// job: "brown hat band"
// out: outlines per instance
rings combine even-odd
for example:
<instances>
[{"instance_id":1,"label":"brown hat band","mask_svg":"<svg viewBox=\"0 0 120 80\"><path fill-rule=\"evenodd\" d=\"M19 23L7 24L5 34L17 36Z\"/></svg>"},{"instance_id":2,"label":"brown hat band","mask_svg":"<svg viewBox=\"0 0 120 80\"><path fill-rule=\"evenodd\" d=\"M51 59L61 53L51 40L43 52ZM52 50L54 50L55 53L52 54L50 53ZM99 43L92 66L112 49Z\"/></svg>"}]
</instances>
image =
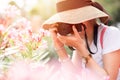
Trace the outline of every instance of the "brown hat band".
<instances>
[{"instance_id":1,"label":"brown hat band","mask_svg":"<svg viewBox=\"0 0 120 80\"><path fill-rule=\"evenodd\" d=\"M72 9L80 8L86 6L91 5L93 2L90 0L66 0L64 1L58 2L57 5L57 12L60 12Z\"/></svg>"}]
</instances>

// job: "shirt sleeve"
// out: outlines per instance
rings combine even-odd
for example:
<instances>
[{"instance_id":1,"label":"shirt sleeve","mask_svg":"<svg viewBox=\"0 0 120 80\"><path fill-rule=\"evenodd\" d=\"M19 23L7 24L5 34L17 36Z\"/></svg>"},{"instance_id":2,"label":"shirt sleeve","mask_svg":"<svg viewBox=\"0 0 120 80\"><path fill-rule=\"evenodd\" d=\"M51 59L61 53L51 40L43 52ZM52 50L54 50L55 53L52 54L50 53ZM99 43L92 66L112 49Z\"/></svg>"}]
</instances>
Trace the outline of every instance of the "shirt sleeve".
<instances>
[{"instance_id":1,"label":"shirt sleeve","mask_svg":"<svg viewBox=\"0 0 120 80\"><path fill-rule=\"evenodd\" d=\"M118 28L114 27L108 27L106 30L105 35L104 33L103 44L103 54L106 54L114 51L120 49L120 30Z\"/></svg>"}]
</instances>

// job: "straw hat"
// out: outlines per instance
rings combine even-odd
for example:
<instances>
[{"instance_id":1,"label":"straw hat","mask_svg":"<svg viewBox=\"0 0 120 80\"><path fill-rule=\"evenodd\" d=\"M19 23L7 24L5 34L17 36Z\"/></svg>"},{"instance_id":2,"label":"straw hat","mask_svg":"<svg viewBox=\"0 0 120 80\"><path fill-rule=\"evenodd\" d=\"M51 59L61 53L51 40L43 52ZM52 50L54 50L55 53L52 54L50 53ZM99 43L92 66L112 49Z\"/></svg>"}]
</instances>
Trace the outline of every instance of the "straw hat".
<instances>
[{"instance_id":1,"label":"straw hat","mask_svg":"<svg viewBox=\"0 0 120 80\"><path fill-rule=\"evenodd\" d=\"M52 26L46 24L52 24L57 22L61 22L73 24L82 23L82 22L97 18L99 18L101 22L106 24L110 17L108 15L105 10L99 3L91 1L92 0L58 0L56 4L57 13L43 23L43 25L42 25L44 29L48 29Z\"/></svg>"}]
</instances>

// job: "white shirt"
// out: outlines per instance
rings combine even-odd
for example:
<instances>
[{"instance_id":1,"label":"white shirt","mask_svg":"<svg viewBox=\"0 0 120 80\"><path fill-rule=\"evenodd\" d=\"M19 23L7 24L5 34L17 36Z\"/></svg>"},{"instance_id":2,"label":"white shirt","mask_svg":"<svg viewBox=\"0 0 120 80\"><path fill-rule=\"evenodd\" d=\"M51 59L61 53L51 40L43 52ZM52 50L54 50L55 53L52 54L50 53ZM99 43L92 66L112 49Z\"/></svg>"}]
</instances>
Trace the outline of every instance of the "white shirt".
<instances>
[{"instance_id":1,"label":"white shirt","mask_svg":"<svg viewBox=\"0 0 120 80\"><path fill-rule=\"evenodd\" d=\"M92 43L90 46L91 51L95 53L97 53L92 55L94 60L102 67L103 67L102 55L107 54L113 51L120 49L120 30L115 27L109 26L111 27L108 27L105 25L101 24L98 29L98 34L97 45L97 49L93 42ZM100 41L101 32L103 28L103 27L107 27L106 31L105 32L103 38L103 49L102 49ZM120 70L119 72L119 79L116 80L120 80ZM73 58L76 54L77 53L73 53Z\"/></svg>"}]
</instances>

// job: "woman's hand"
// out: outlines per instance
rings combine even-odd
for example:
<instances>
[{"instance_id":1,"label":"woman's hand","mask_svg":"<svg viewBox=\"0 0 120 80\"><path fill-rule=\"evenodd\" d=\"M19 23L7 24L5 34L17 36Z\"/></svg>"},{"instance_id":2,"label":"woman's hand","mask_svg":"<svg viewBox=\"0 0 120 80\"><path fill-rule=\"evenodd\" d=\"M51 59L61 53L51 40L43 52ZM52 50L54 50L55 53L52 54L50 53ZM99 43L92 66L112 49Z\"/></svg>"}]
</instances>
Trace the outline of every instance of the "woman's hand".
<instances>
[{"instance_id":1,"label":"woman's hand","mask_svg":"<svg viewBox=\"0 0 120 80\"><path fill-rule=\"evenodd\" d=\"M73 30L74 33L70 36L65 36L59 35L58 38L62 43L72 47L76 48L76 49L84 46L85 48L85 42L81 37L79 33L75 27L76 26L72 26Z\"/></svg>"},{"instance_id":2,"label":"woman's hand","mask_svg":"<svg viewBox=\"0 0 120 80\"><path fill-rule=\"evenodd\" d=\"M53 29L50 29L51 34L54 44L54 46L61 61L65 60L69 58L67 53L64 47L64 45L57 37L57 35L56 28L51 28Z\"/></svg>"},{"instance_id":3,"label":"woman's hand","mask_svg":"<svg viewBox=\"0 0 120 80\"><path fill-rule=\"evenodd\" d=\"M54 43L54 47L57 49L61 49L59 48L64 47L64 45L57 37L57 35L56 28L52 28L51 30L50 28L50 32Z\"/></svg>"}]
</instances>

